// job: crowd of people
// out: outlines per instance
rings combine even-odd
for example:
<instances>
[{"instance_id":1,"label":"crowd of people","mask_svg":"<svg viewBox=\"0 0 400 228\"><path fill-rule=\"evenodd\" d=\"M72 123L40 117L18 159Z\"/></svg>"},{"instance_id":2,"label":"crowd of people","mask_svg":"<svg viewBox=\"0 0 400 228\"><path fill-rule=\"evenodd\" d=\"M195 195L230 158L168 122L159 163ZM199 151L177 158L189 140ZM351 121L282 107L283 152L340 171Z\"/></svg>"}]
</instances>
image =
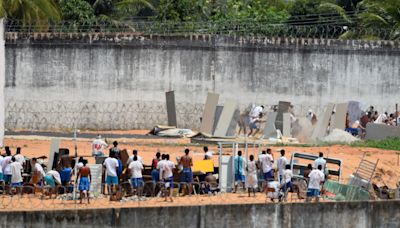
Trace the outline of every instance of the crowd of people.
<instances>
[{"instance_id":1,"label":"crowd of people","mask_svg":"<svg viewBox=\"0 0 400 228\"><path fill-rule=\"evenodd\" d=\"M236 156L234 158L234 168L235 186L234 191L235 193L240 186L248 191L249 198L252 192L255 195L256 190L265 191L271 186L276 193L277 199L286 196L288 191L299 193L299 187L295 188L293 181L293 173L290 165L285 155L285 150L280 150L280 156L276 162L277 174L275 178L274 159L271 149L268 149L260 154L256 162L253 155L250 155L247 161L243 156L242 151L238 151ZM323 157L323 153L321 152L316 160L315 159L314 166L310 163L305 170L303 176L307 182L308 186L307 193L307 200L311 200L313 198L319 199L321 188L328 174L326 165L326 161ZM259 182L258 177L267 183L263 186L258 186Z\"/></svg>"},{"instance_id":2,"label":"crowd of people","mask_svg":"<svg viewBox=\"0 0 400 228\"><path fill-rule=\"evenodd\" d=\"M373 106L370 106L368 110L364 112L363 113L360 118L352 122L348 113L347 112L346 119L346 128L345 130L355 136L360 136L362 139L365 135L367 126L368 123L383 124L391 126L397 126L400 121L400 113L396 113L396 112L388 114L387 112L381 113L375 110Z\"/></svg>"},{"instance_id":3,"label":"crowd of people","mask_svg":"<svg viewBox=\"0 0 400 228\"><path fill-rule=\"evenodd\" d=\"M48 186L46 194L50 196L55 193L60 193L55 187L63 185L63 192L73 192L75 183L80 195L80 202L85 199L90 203L90 188L92 180L91 171L86 160L80 157L75 167L73 156L65 155L61 156L57 165L46 172L42 164L38 163L38 158L26 159L21 153L20 147L13 156L10 149L5 147L5 156L0 156L0 180L13 189L23 186L30 185L35 187ZM238 192L238 187L247 190L249 197L257 192L268 192L269 183L277 183L278 191L286 192L296 190L295 185L292 180L293 174L291 167L285 155L285 150L280 150L280 156L276 162L276 168L274 164L275 160L270 148L259 154L257 161L254 155L250 155L247 160L240 149L233 158L234 175L234 193ZM110 196L110 201L115 198L121 187L121 177L124 173L129 181L133 193L141 197L143 193L145 164L142 157L138 155L138 151L134 149L124 165L121 158L121 152L116 141L109 150L109 156L104 156L105 143L98 137L93 144L93 155L106 157L102 163L105 172L104 181L107 187L107 192ZM172 201L172 192L174 188L174 180L179 182L183 195L192 195L194 191L194 179L193 168L194 162L189 148L185 148L182 155L176 158L176 164L171 160L169 154L157 152L151 162L151 180L155 183L163 183L159 193L166 200ZM310 164L304 172L304 176L308 183L307 197L319 197L321 186L325 179L326 162L321 153L319 158L315 162L314 167ZM213 194L220 191L217 178L212 171L203 174L201 187L204 193ZM203 159L208 160L212 159L214 153L205 146ZM29 160L31 174L28 179L23 174ZM72 174L76 174L76 180L72 181ZM175 177L178 172L180 180ZM94 145L100 143L101 147Z\"/></svg>"}]
</instances>

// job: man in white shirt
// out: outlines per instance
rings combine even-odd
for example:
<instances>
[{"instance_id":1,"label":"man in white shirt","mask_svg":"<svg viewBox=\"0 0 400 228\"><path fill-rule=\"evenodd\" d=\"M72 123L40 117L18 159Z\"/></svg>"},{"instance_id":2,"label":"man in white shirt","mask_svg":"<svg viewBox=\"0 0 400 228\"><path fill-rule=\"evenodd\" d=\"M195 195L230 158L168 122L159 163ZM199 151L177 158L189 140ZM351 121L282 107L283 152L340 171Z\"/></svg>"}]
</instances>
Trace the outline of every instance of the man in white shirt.
<instances>
[{"instance_id":1,"label":"man in white shirt","mask_svg":"<svg viewBox=\"0 0 400 228\"><path fill-rule=\"evenodd\" d=\"M282 183L284 188L285 193L287 189L292 189L292 181L293 173L289 164L288 163L285 167L285 169L282 176L281 183Z\"/></svg>"},{"instance_id":2,"label":"man in white shirt","mask_svg":"<svg viewBox=\"0 0 400 228\"><path fill-rule=\"evenodd\" d=\"M14 156L17 162L18 162L22 165L24 165L25 161L25 157L21 154L21 149L19 146L16 151L16 155Z\"/></svg>"},{"instance_id":3,"label":"man in white shirt","mask_svg":"<svg viewBox=\"0 0 400 228\"><path fill-rule=\"evenodd\" d=\"M269 182L274 180L274 176L273 172L272 167L274 161L273 157L271 153L271 149L269 147L267 150L267 153L263 159L261 163L264 176L265 181Z\"/></svg>"},{"instance_id":4,"label":"man in white shirt","mask_svg":"<svg viewBox=\"0 0 400 228\"><path fill-rule=\"evenodd\" d=\"M279 181L281 182L283 178L283 175L286 169L286 164L287 166L288 162L285 156L285 150L283 149L281 150L280 151L281 157L278 159L277 164L278 171L279 177Z\"/></svg>"},{"instance_id":5,"label":"man in white shirt","mask_svg":"<svg viewBox=\"0 0 400 228\"><path fill-rule=\"evenodd\" d=\"M138 196L141 196L142 190L142 188L144 184L142 176L143 164L139 161L138 160L137 156L135 156L134 155L133 160L129 165L128 169L130 170L131 174L131 184L134 190Z\"/></svg>"},{"instance_id":6,"label":"man in white shirt","mask_svg":"<svg viewBox=\"0 0 400 228\"><path fill-rule=\"evenodd\" d=\"M118 185L118 182L117 169L119 166L118 160L115 158L115 154L112 153L110 157L106 158L103 164L103 165L106 169L106 183L108 187L108 191L110 195L110 201L112 198L112 196L114 193L113 189Z\"/></svg>"},{"instance_id":7,"label":"man in white shirt","mask_svg":"<svg viewBox=\"0 0 400 228\"><path fill-rule=\"evenodd\" d=\"M204 154L205 152L204 160L212 160L213 154L213 153L211 150L210 152L207 146L204 146L203 148Z\"/></svg>"},{"instance_id":8,"label":"man in white shirt","mask_svg":"<svg viewBox=\"0 0 400 228\"><path fill-rule=\"evenodd\" d=\"M309 183L307 193L307 201L311 201L312 196L313 197L316 197L316 201L319 201L320 191L321 185L324 181L325 180L325 176L323 172L320 170L322 170L322 166L318 164L318 168L311 171L309 175Z\"/></svg>"},{"instance_id":9,"label":"man in white shirt","mask_svg":"<svg viewBox=\"0 0 400 228\"><path fill-rule=\"evenodd\" d=\"M12 160L11 151L6 149L6 158L5 156L2 162L2 165L4 177L4 180L6 184L10 184L11 183L11 179L12 175L10 165L12 162Z\"/></svg>"},{"instance_id":10,"label":"man in white shirt","mask_svg":"<svg viewBox=\"0 0 400 228\"><path fill-rule=\"evenodd\" d=\"M138 152L135 148L132 152L133 155L132 155L128 158L127 165L129 168L129 164L133 161L134 156L138 157L137 158L137 161L141 162L143 166L144 164L144 162L141 156L138 155Z\"/></svg>"},{"instance_id":11,"label":"man in white shirt","mask_svg":"<svg viewBox=\"0 0 400 228\"><path fill-rule=\"evenodd\" d=\"M169 154L167 154L163 157L165 157L165 160L161 161L158 164L159 169L160 167L160 179L162 178L165 183L165 188L164 193L165 197L165 201L167 201L168 195L172 203L173 199L172 199L173 179L173 171L175 168L175 164L171 161L168 159L170 158Z\"/></svg>"},{"instance_id":12,"label":"man in white shirt","mask_svg":"<svg viewBox=\"0 0 400 228\"><path fill-rule=\"evenodd\" d=\"M101 135L98 135L96 139L92 142L92 155L95 156L103 156L104 154L104 149L108 147L108 144L104 142L101 138Z\"/></svg>"},{"instance_id":13,"label":"man in white shirt","mask_svg":"<svg viewBox=\"0 0 400 228\"><path fill-rule=\"evenodd\" d=\"M322 168L321 172L322 171L325 175L326 173L326 161L323 157L323 153L321 152L319 152L319 158L316 159L314 163L314 169L318 169L317 168L320 164Z\"/></svg>"},{"instance_id":14,"label":"man in white shirt","mask_svg":"<svg viewBox=\"0 0 400 228\"><path fill-rule=\"evenodd\" d=\"M22 172L23 168L21 164L18 161L17 163L15 157L12 157L11 161L13 162L10 164L11 176L11 186L13 187L22 186L23 179L22 176Z\"/></svg>"}]
</instances>

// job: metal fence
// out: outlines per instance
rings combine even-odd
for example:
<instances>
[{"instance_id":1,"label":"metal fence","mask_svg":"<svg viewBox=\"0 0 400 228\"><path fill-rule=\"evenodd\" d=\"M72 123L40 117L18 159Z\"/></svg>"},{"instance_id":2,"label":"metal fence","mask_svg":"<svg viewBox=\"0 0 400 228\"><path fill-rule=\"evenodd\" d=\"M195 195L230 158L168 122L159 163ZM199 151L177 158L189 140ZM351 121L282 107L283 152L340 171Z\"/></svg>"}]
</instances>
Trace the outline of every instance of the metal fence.
<instances>
[{"instance_id":1,"label":"metal fence","mask_svg":"<svg viewBox=\"0 0 400 228\"><path fill-rule=\"evenodd\" d=\"M81 204L79 197L79 191L75 188L75 195L73 192L74 186L58 186L53 188L49 186L36 187L30 186L11 187L8 185L0 185L0 210L14 211L27 210L71 209L78 208L98 208L121 207L138 207L172 205L178 206L189 205L213 205L237 203L243 204L281 202L302 202L306 201L304 192L300 195L296 193L288 193L281 190L275 193L266 187L267 183L263 180L259 180L259 188L256 190L255 197L252 192L249 197L247 190L239 186L237 193L232 193L220 192L218 186L211 188L207 188L208 182L192 182L193 193L189 195L184 193L184 189L188 187L187 183L174 182L171 197L167 196L166 201L163 194L170 191L162 191L166 183L160 182L156 183L152 181L147 181L143 183L143 190L138 194L134 191L129 182L125 182L120 184L113 193L111 198L106 189L104 193L90 193L90 204L84 197ZM233 189L234 185L229 188ZM107 189L105 185L102 186Z\"/></svg>"},{"instance_id":2,"label":"metal fence","mask_svg":"<svg viewBox=\"0 0 400 228\"><path fill-rule=\"evenodd\" d=\"M272 24L254 21L232 21L216 22L212 21L192 22L156 21L119 21L97 22L88 24L69 21L63 21L43 24L39 23L26 24L21 21L14 20L6 22L6 32L15 32L28 33L39 32L62 33L135 33L145 35L186 35L190 34L207 35L257 35L269 37L308 38L319 38L336 39L340 38L347 39L354 39L366 37L375 37L385 40L400 40L400 35L391 29L380 29L376 28L372 29L359 27L351 27L339 24L317 24L307 25L279 24Z\"/></svg>"}]
</instances>

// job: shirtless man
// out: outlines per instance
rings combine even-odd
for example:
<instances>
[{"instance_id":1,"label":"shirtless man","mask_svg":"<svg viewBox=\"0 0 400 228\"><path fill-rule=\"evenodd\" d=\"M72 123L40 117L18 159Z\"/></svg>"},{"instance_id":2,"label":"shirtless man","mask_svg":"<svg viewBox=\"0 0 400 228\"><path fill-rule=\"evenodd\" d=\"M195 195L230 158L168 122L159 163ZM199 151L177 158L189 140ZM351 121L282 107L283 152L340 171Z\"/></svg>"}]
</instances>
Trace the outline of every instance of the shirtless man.
<instances>
[{"instance_id":1,"label":"shirtless man","mask_svg":"<svg viewBox=\"0 0 400 228\"><path fill-rule=\"evenodd\" d=\"M181 157L180 162L180 163L183 167L182 180L182 182L186 183L186 184L188 188L188 194L191 195L192 191L193 174L192 171L191 167L193 166L192 158L189 155L190 150L189 149L185 149L185 155Z\"/></svg>"},{"instance_id":2,"label":"shirtless man","mask_svg":"<svg viewBox=\"0 0 400 228\"><path fill-rule=\"evenodd\" d=\"M90 184L92 178L90 168L86 166L86 161L83 162L83 167L79 169L78 175L78 179L80 179L79 183L80 199L80 204L82 204L82 200L84 197L84 192L86 196L88 204L90 204L89 196Z\"/></svg>"}]
</instances>

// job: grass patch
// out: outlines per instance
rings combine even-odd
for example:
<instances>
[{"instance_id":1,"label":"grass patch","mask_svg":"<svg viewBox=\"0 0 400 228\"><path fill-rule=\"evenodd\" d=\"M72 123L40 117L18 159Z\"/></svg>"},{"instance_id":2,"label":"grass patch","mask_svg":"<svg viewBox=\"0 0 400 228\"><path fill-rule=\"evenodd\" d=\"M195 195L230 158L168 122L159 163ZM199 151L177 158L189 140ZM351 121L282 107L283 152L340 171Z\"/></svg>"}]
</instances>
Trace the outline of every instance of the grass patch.
<instances>
[{"instance_id":1,"label":"grass patch","mask_svg":"<svg viewBox=\"0 0 400 228\"><path fill-rule=\"evenodd\" d=\"M367 147L383 149L388 150L396 150L400 151L400 138L386 138L388 139L378 140L367 140L355 142L350 144L351 147Z\"/></svg>"}]
</instances>

